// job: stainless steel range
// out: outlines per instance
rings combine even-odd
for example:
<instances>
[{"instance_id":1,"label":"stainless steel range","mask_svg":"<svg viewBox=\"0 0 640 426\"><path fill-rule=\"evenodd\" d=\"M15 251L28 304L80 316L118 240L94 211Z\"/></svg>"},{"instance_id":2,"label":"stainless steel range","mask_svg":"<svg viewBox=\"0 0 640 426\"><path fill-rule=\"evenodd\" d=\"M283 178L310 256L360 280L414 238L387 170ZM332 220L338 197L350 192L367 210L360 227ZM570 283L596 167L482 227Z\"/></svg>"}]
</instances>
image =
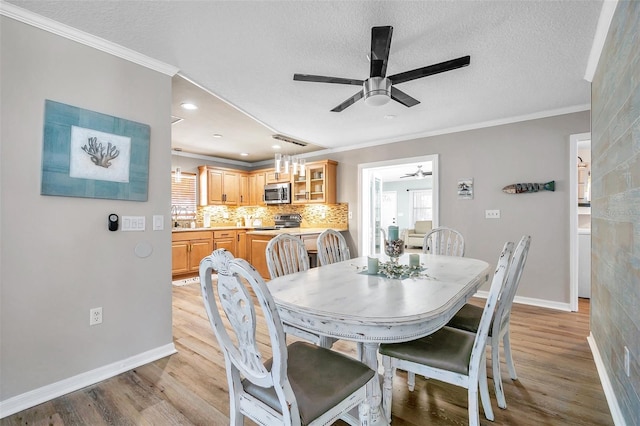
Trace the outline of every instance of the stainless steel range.
<instances>
[{"instance_id":1,"label":"stainless steel range","mask_svg":"<svg viewBox=\"0 0 640 426\"><path fill-rule=\"evenodd\" d=\"M301 214L297 214L278 214L274 216L275 226L256 227L255 230L274 230L286 228L296 228L300 227L302 220Z\"/></svg>"},{"instance_id":2,"label":"stainless steel range","mask_svg":"<svg viewBox=\"0 0 640 426\"><path fill-rule=\"evenodd\" d=\"M300 227L301 221L302 223L302 218L300 214L294 214L278 214L274 216L275 226L281 228L295 228Z\"/></svg>"}]
</instances>

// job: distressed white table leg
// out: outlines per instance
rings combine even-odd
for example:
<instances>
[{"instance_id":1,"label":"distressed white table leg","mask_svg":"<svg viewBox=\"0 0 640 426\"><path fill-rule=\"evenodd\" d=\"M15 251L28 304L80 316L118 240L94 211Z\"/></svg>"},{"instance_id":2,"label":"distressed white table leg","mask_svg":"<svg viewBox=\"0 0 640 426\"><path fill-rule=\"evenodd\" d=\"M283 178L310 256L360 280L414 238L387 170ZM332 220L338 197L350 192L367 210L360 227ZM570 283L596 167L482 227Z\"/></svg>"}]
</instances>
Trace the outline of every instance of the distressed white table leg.
<instances>
[{"instance_id":1,"label":"distressed white table leg","mask_svg":"<svg viewBox=\"0 0 640 426\"><path fill-rule=\"evenodd\" d=\"M367 386L367 392L369 396L370 413L369 424L372 425L388 425L390 424L383 412L381 405L382 400L381 387L378 371L378 361L377 354L379 343L363 343L362 357L361 361L367 365L376 372L374 379Z\"/></svg>"}]
</instances>

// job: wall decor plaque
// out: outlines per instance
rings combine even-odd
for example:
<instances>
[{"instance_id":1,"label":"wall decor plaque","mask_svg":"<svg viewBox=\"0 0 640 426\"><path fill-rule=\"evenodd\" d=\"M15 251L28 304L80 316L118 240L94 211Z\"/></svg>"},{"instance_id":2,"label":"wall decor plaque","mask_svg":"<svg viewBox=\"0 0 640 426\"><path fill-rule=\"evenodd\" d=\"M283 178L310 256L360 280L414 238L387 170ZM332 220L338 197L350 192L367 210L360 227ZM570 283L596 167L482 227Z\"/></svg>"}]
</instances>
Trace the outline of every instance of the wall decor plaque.
<instances>
[{"instance_id":1,"label":"wall decor plaque","mask_svg":"<svg viewBox=\"0 0 640 426\"><path fill-rule=\"evenodd\" d=\"M140 201L147 201L150 134L150 129L148 125L68 105L50 100L46 100L45 105L41 189L41 195L46 195Z\"/></svg>"}]
</instances>

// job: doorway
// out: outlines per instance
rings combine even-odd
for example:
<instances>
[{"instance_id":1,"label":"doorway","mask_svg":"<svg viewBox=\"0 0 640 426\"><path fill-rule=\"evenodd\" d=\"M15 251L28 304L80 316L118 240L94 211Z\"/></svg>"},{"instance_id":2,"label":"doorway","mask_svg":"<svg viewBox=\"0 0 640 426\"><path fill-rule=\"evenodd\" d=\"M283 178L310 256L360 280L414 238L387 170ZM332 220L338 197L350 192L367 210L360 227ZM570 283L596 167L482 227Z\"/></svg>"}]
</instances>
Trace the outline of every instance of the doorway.
<instances>
[{"instance_id":1,"label":"doorway","mask_svg":"<svg viewBox=\"0 0 640 426\"><path fill-rule=\"evenodd\" d=\"M569 185L570 224L569 228L570 250L570 308L573 312L578 310L578 297L590 297L590 258L591 254L590 245L591 222L590 217L591 210L590 203L591 198L590 191L591 133L570 134L570 145L569 168L570 174Z\"/></svg>"},{"instance_id":2,"label":"doorway","mask_svg":"<svg viewBox=\"0 0 640 426\"><path fill-rule=\"evenodd\" d=\"M438 226L439 219L438 214L439 193L438 170L438 154L406 158L370 163L358 164L359 196L360 214L358 218L358 229L360 230L358 242L358 253L362 256L374 254L379 252L380 233L382 214L382 194L384 183L392 180L409 182L419 178L415 176L409 176L421 166L423 171L430 173L425 181L431 185L433 226ZM397 210L395 218L399 219L401 212Z\"/></svg>"}]
</instances>

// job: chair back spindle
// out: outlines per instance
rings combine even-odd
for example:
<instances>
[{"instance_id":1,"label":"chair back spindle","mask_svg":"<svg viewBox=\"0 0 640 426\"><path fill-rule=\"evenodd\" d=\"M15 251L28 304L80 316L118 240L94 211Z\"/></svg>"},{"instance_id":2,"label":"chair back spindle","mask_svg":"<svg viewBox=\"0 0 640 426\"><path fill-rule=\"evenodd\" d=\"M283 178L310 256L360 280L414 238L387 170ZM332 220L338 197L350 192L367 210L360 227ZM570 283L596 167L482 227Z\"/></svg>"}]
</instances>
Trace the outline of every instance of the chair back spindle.
<instances>
[{"instance_id":1,"label":"chair back spindle","mask_svg":"<svg viewBox=\"0 0 640 426\"><path fill-rule=\"evenodd\" d=\"M461 233L454 229L446 227L439 227L432 230L425 235L423 243L423 253L453 256L464 256L465 246L464 238Z\"/></svg>"},{"instance_id":2,"label":"chair back spindle","mask_svg":"<svg viewBox=\"0 0 640 426\"><path fill-rule=\"evenodd\" d=\"M317 240L319 266L321 266L350 259L350 253L345 239L341 233L332 229L327 229L320 234Z\"/></svg>"}]
</instances>

